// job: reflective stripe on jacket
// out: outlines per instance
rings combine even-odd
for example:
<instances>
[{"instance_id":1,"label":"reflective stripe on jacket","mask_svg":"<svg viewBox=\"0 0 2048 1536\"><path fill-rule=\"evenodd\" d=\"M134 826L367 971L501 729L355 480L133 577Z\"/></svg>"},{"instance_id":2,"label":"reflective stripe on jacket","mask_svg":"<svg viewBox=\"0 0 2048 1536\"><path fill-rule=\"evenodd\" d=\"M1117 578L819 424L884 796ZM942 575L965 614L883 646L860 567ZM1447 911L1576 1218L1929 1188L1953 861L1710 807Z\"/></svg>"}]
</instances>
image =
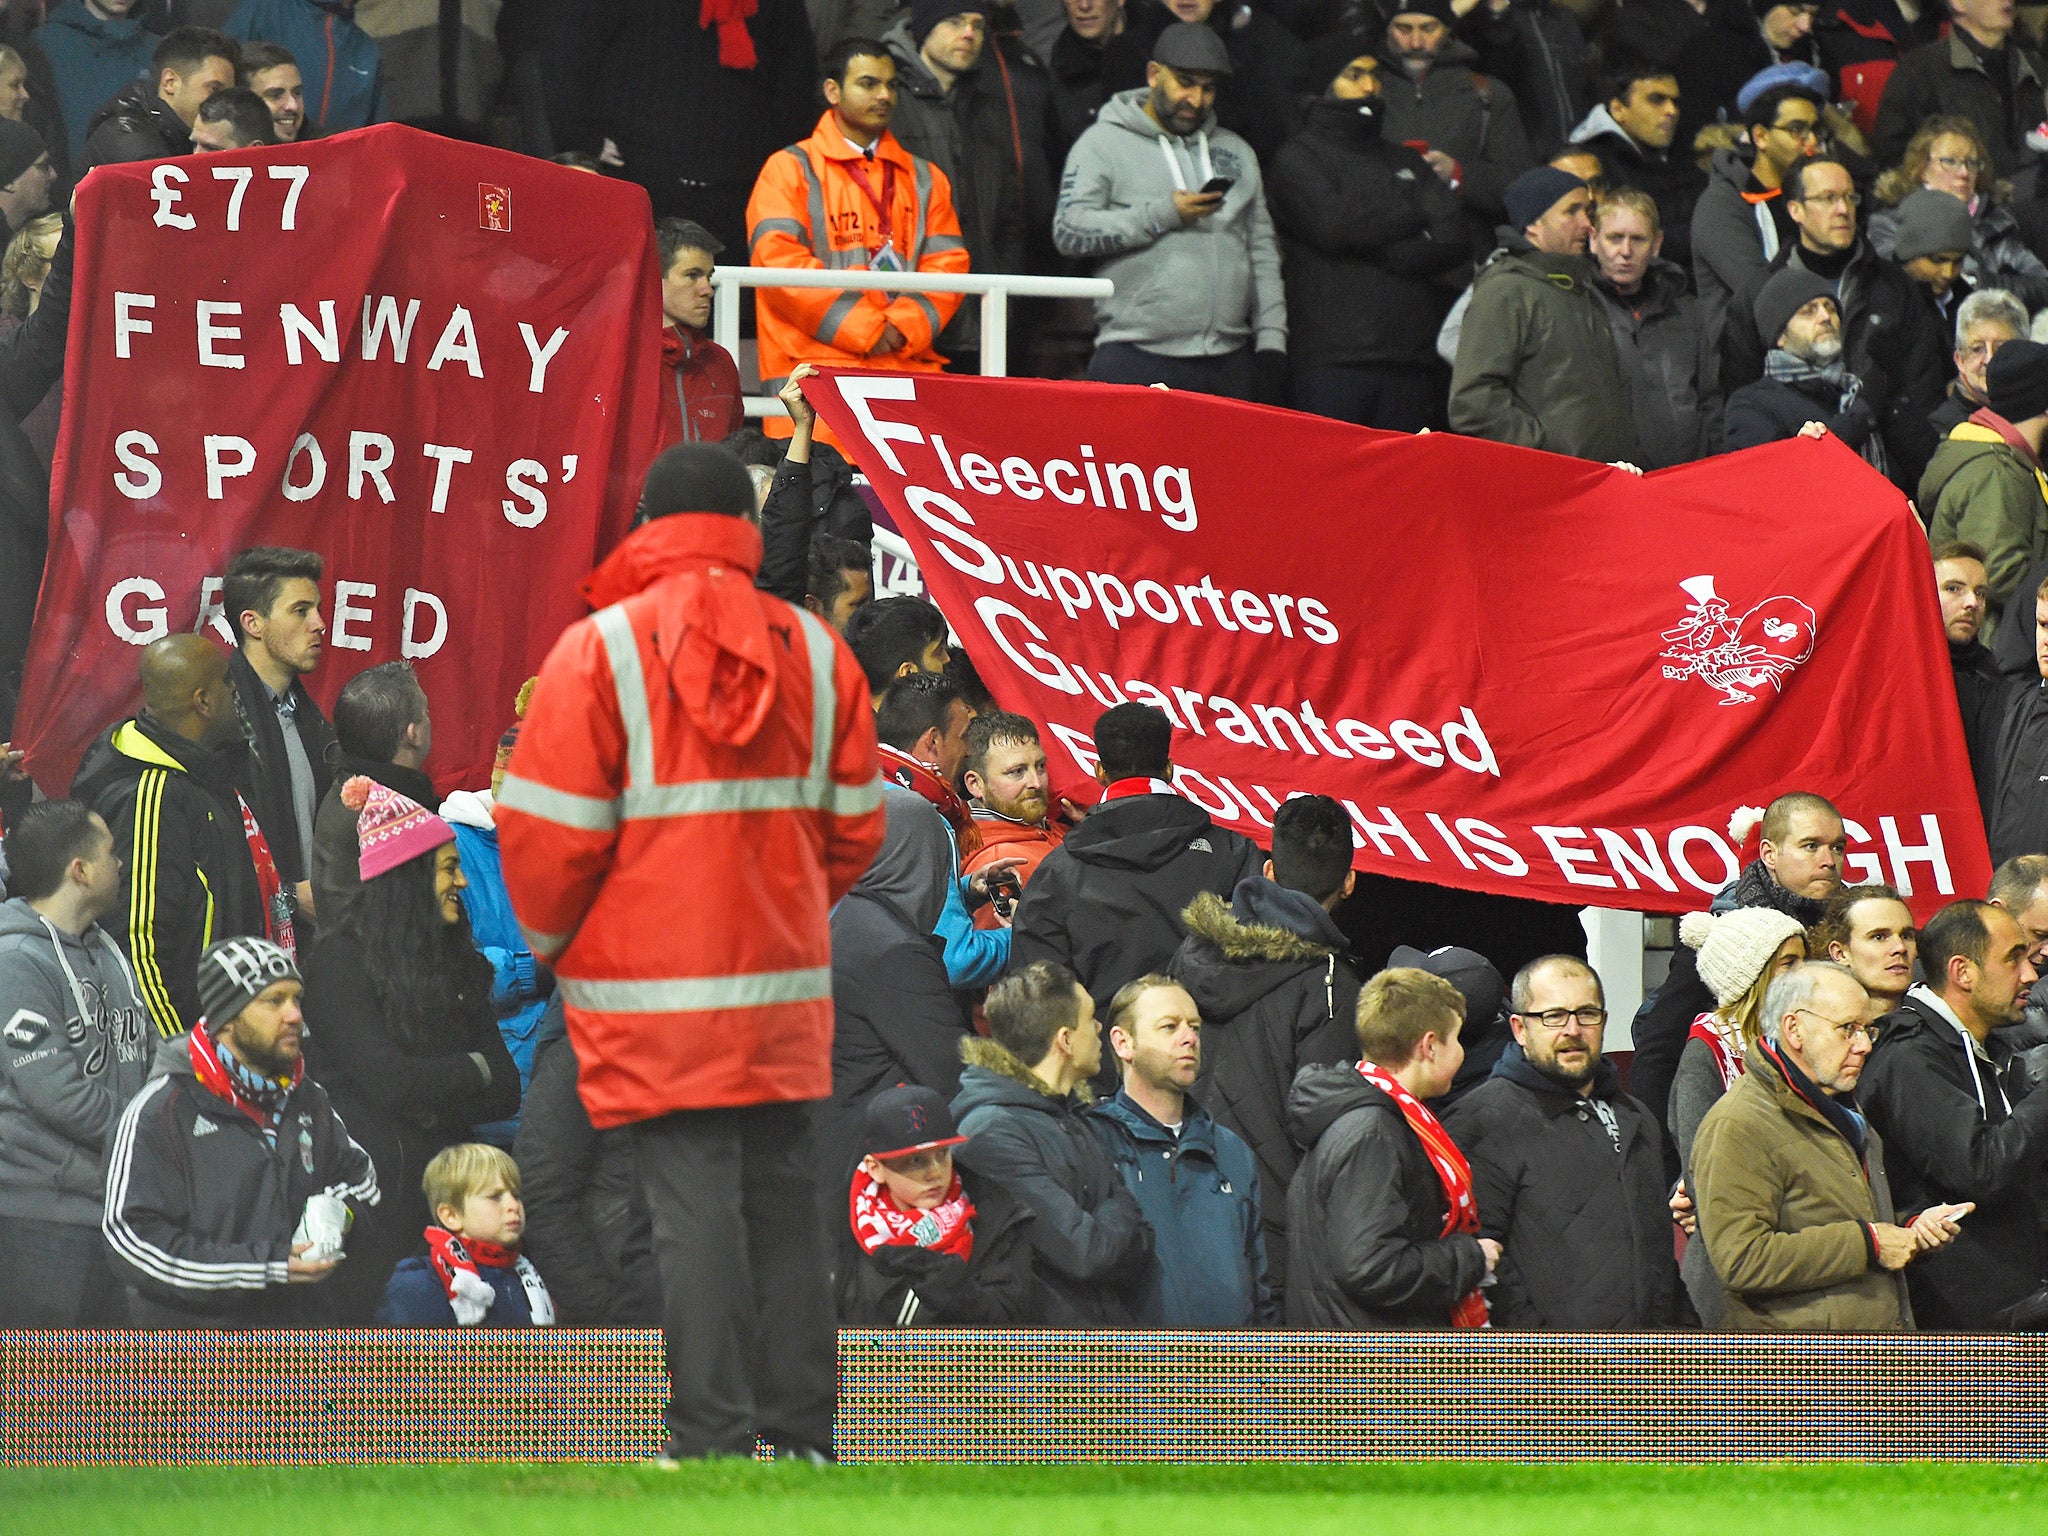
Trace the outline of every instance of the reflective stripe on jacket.
<instances>
[{"instance_id":1,"label":"reflective stripe on jacket","mask_svg":"<svg viewBox=\"0 0 2048 1536\"><path fill-rule=\"evenodd\" d=\"M872 714L862 672L844 643L816 618L753 588L762 548L758 531L739 519L709 513L658 518L625 540L585 586L598 612L566 631L543 666L497 808L505 883L532 951L555 966L579 1063L581 1095L598 1129L682 1110L825 1098L831 1091L832 1006L828 912L872 860L884 828Z\"/></svg>"},{"instance_id":2,"label":"reflective stripe on jacket","mask_svg":"<svg viewBox=\"0 0 2048 1536\"><path fill-rule=\"evenodd\" d=\"M945 366L932 344L962 302L959 294L890 294L877 290L757 289L759 364L765 388L778 389L797 363L874 366L906 371L933 371ZM758 178L747 208L750 264L757 266L865 271L881 241L880 214L847 166L862 158L827 111L810 138L771 156ZM906 268L926 273L965 273L971 267L946 174L929 161L911 155L887 132L876 146L868 178L877 195L884 190L884 162L895 167L891 222L893 243ZM872 359L867 357L890 323L905 337L901 349Z\"/></svg>"}]
</instances>

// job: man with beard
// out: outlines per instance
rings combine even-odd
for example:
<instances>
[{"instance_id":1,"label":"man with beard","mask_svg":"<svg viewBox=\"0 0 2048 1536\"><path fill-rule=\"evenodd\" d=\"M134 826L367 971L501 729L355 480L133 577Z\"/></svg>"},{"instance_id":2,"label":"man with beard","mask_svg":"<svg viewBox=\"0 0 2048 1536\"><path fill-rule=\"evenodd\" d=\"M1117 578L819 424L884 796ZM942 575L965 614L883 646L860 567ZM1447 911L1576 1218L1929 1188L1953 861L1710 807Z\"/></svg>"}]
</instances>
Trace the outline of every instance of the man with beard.
<instances>
[{"instance_id":1,"label":"man with beard","mask_svg":"<svg viewBox=\"0 0 2048 1536\"><path fill-rule=\"evenodd\" d=\"M1753 305L1757 334L1766 338L1765 376L1734 390L1728 398L1724 431L1726 452L1802 436L1818 437L1830 431L1882 474L1890 464L1862 378L1844 367L1839 305L1826 281L1801 269L1789 268L1772 276Z\"/></svg>"},{"instance_id":2,"label":"man with beard","mask_svg":"<svg viewBox=\"0 0 2048 1536\"><path fill-rule=\"evenodd\" d=\"M963 873L972 876L998 860L1014 860L1006 866L1015 880L1008 892L975 914L976 927L987 929L1001 927L1001 904L1013 905L1044 858L1064 840L1063 828L1050 820L1050 785L1047 758L1034 722L1020 715L994 711L976 716L967 727L962 786L968 796L980 846L962 860Z\"/></svg>"},{"instance_id":3,"label":"man with beard","mask_svg":"<svg viewBox=\"0 0 2048 1536\"><path fill-rule=\"evenodd\" d=\"M1662 1328L1677 1322L1677 1284L1660 1129L1646 1108L1622 1091L1618 1070L1601 1056L1606 1014L1601 979L1583 960L1549 955L1524 966L1510 986L1513 1040L1487 1080L1450 1109L1444 1125L1471 1163L1482 1234L1501 1243L1503 1252L1491 1301L1495 1327L1566 1330Z\"/></svg>"},{"instance_id":4,"label":"man with beard","mask_svg":"<svg viewBox=\"0 0 2048 1536\"><path fill-rule=\"evenodd\" d=\"M1386 139L1416 146L1440 180L1460 198L1477 253L1488 248L1490 232L1504 214L1507 185L1534 163L1516 97L1507 86L1475 69L1476 53L1452 34L1457 19L1449 0L1394 0L1395 12L1388 20L1382 57L1389 68L1383 81Z\"/></svg>"},{"instance_id":5,"label":"man with beard","mask_svg":"<svg viewBox=\"0 0 2048 1536\"><path fill-rule=\"evenodd\" d=\"M1773 799L1761 819L1759 854L1709 905L1716 914L1744 907L1771 907L1810 927L1822 917L1827 901L1842 886L1847 837L1840 813L1820 795L1795 791ZM1696 952L1681 944L1674 954L1666 981L1646 999L1634 1022L1631 1087L1636 1097L1662 1122L1677 1066L1695 1018L1717 1006L1712 992L1698 975ZM1679 1165L1674 1148L1668 1154L1667 1171L1676 1180Z\"/></svg>"}]
</instances>

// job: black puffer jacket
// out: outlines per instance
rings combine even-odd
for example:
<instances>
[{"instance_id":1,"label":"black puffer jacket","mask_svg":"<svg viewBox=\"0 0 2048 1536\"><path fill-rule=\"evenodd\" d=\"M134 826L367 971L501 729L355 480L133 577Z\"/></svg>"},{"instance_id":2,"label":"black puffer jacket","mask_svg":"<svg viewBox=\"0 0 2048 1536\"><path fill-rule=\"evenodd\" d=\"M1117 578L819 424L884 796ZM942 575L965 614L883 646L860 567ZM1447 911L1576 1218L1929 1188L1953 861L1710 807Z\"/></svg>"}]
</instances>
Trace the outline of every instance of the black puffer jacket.
<instances>
[{"instance_id":1,"label":"black puffer jacket","mask_svg":"<svg viewBox=\"0 0 2048 1536\"><path fill-rule=\"evenodd\" d=\"M622 1127L598 1133L593 1127L577 1093L578 1063L567 1036L563 1003L558 993L541 1022L531 1078L522 1104L514 1154L521 1171L526 1218L523 1250L543 1275L563 1326L657 1327L661 1318L660 1284L652 1248L651 1221L640 1185L631 1133Z\"/></svg>"},{"instance_id":2,"label":"black puffer jacket","mask_svg":"<svg viewBox=\"0 0 2048 1536\"><path fill-rule=\"evenodd\" d=\"M996 1179L960 1166L963 1191L975 1207L972 1254L967 1261L924 1248L890 1245L865 1253L856 1238L843 1200L834 1205L838 1237L837 1300L839 1323L848 1328L970 1327L989 1328L1038 1327L1047 1323L1050 1300L1035 1270L1030 1235L1036 1215Z\"/></svg>"},{"instance_id":3,"label":"black puffer jacket","mask_svg":"<svg viewBox=\"0 0 2048 1536\"><path fill-rule=\"evenodd\" d=\"M1289 1127L1297 1143L1307 1151L1288 1194L1291 1254L1284 1320L1290 1328L1351 1331L1448 1327L1451 1311L1483 1278L1486 1263L1476 1235L1442 1235L1447 1209L1441 1181L1420 1142L1391 1098L1349 1066L1304 1067L1289 1094Z\"/></svg>"},{"instance_id":4,"label":"black puffer jacket","mask_svg":"<svg viewBox=\"0 0 2048 1536\"><path fill-rule=\"evenodd\" d=\"M1204 892L1182 914L1189 933L1166 971L1186 986L1203 1019L1202 1061L1194 1093L1211 1115L1243 1139L1257 1160L1270 1289L1282 1299L1287 1281L1287 1192L1301 1157L1287 1128L1287 1096L1303 1066L1339 1064L1356 1058L1355 1013L1361 982L1343 936L1325 912L1307 897L1256 876L1241 883L1232 902Z\"/></svg>"},{"instance_id":5,"label":"black puffer jacket","mask_svg":"<svg viewBox=\"0 0 2048 1536\"><path fill-rule=\"evenodd\" d=\"M1012 970L1044 958L1072 968L1104 1017L1117 989L1140 975L1163 969L1182 942L1181 913L1204 890L1226 898L1243 878L1260 873L1264 855L1247 837L1213 824L1208 814L1192 802L1173 794L1148 794L1101 804L1038 865L1013 918Z\"/></svg>"},{"instance_id":6,"label":"black puffer jacket","mask_svg":"<svg viewBox=\"0 0 2048 1536\"><path fill-rule=\"evenodd\" d=\"M2004 1327L2000 1313L2048 1282L2048 1245L2044 1245L2040 1196L2048 1169L2048 1090L2021 1094L2006 1081L2010 1055L1995 1031L1985 1054L1979 1055L1934 1007L1932 994L1917 986L1881 1028L1858 1085L1856 1101L1883 1139L1895 1206L1909 1215L1934 1204L1974 1200L1977 1209L1961 1220L1959 1236L1943 1248L1917 1257L1905 1272L1916 1321L1924 1329L1986 1331Z\"/></svg>"},{"instance_id":7,"label":"black puffer jacket","mask_svg":"<svg viewBox=\"0 0 2048 1536\"><path fill-rule=\"evenodd\" d=\"M1606 1060L1596 1070L1590 1100L1538 1073L1517 1043L1502 1055L1491 1078L1451 1109L1444 1125L1471 1162L1483 1234L1504 1244L1491 1302L1496 1327L1569 1330L1666 1328L1676 1323L1678 1282L1660 1128L1644 1106L1621 1091L1618 1071ZM1611 1133L1593 1104L1597 1099L1617 1122Z\"/></svg>"},{"instance_id":8,"label":"black puffer jacket","mask_svg":"<svg viewBox=\"0 0 2048 1536\"><path fill-rule=\"evenodd\" d=\"M1026 1229L1037 1274L1047 1290L1047 1324L1068 1327L1124 1327L1133 1323L1136 1293L1146 1280L1153 1249L1152 1232L1088 1116L1087 1090L1056 1098L1015 1056L993 1040L970 1038L963 1043L959 1093L951 1104L960 1132L971 1139L956 1152L956 1162L966 1170L995 1180L1030 1208L1036 1218Z\"/></svg>"},{"instance_id":9,"label":"black puffer jacket","mask_svg":"<svg viewBox=\"0 0 2048 1536\"><path fill-rule=\"evenodd\" d=\"M1469 267L1470 241L1460 200L1413 149L1383 135L1384 113L1350 102L1322 98L1308 105L1305 128L1278 152L1265 173L1267 196L1281 245L1289 311L1316 321L1291 338L1290 361L1297 368L1369 363L1429 364L1437 332Z\"/></svg>"}]
</instances>

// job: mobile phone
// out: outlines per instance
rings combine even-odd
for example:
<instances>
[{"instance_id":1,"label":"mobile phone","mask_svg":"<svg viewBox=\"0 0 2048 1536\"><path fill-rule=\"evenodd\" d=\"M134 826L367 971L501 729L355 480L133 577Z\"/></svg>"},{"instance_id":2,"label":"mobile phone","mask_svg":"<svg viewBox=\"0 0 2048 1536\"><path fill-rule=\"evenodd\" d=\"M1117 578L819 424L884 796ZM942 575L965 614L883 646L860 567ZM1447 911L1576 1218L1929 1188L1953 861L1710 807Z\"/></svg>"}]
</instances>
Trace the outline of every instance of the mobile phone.
<instances>
[{"instance_id":1,"label":"mobile phone","mask_svg":"<svg viewBox=\"0 0 2048 1536\"><path fill-rule=\"evenodd\" d=\"M1226 195L1236 185L1233 178L1217 176L1212 178L1199 189L1201 195Z\"/></svg>"},{"instance_id":2,"label":"mobile phone","mask_svg":"<svg viewBox=\"0 0 2048 1536\"><path fill-rule=\"evenodd\" d=\"M1011 917L1021 896L1021 881L1014 870L1004 870L991 875L988 884L991 903L998 916L1006 919Z\"/></svg>"}]
</instances>

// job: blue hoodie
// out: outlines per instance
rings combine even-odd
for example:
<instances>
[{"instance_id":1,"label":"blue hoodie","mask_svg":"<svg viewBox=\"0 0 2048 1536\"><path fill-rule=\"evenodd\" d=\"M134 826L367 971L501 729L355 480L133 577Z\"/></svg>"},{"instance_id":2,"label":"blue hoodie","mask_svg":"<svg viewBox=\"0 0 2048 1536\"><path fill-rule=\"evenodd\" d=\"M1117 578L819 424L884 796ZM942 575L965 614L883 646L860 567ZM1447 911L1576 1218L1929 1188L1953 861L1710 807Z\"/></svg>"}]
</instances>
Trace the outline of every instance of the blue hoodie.
<instances>
[{"instance_id":1,"label":"blue hoodie","mask_svg":"<svg viewBox=\"0 0 2048 1536\"><path fill-rule=\"evenodd\" d=\"M243 0L223 29L239 41L261 40L282 46L292 52L304 79L307 117L328 134L354 129L380 120L378 45L352 20L353 0Z\"/></svg>"},{"instance_id":2,"label":"blue hoodie","mask_svg":"<svg viewBox=\"0 0 2048 1536\"><path fill-rule=\"evenodd\" d=\"M492 964L494 978L493 998L501 1035L520 1073L522 1097L530 1081L547 999L539 995L535 958L518 927L504 883L497 833L483 795L459 790L444 800L439 813L453 828L467 888L460 894L478 951ZM477 1139L508 1146L519 1122L516 1117L477 1129Z\"/></svg>"},{"instance_id":3,"label":"blue hoodie","mask_svg":"<svg viewBox=\"0 0 2048 1536\"><path fill-rule=\"evenodd\" d=\"M55 80L72 166L82 165L88 128L96 110L133 81L146 76L161 36L144 30L135 18L100 18L87 9L82 0L65 0L32 37L47 57Z\"/></svg>"}]
</instances>

